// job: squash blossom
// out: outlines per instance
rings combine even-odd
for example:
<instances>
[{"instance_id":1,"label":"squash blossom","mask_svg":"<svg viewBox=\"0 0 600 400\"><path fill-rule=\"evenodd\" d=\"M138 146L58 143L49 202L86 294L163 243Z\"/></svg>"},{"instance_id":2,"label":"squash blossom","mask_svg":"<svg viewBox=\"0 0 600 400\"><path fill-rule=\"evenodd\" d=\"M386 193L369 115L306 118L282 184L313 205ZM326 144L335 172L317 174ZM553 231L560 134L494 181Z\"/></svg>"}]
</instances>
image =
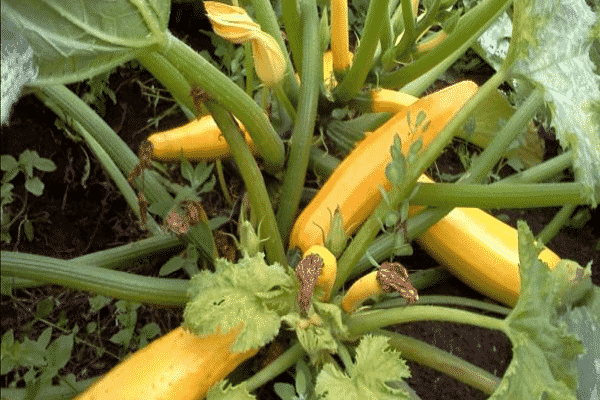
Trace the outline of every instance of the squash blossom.
<instances>
[{"instance_id":1,"label":"squash blossom","mask_svg":"<svg viewBox=\"0 0 600 400\"><path fill-rule=\"evenodd\" d=\"M213 28L214 32L221 37L227 40L238 44L250 42L252 47L255 68L257 74L263 83L267 86L274 86L282 79L285 71L285 59L281 50L275 39L265 32L261 30L260 26L251 19L243 8L212 1L205 1L204 5Z\"/></svg>"}]
</instances>

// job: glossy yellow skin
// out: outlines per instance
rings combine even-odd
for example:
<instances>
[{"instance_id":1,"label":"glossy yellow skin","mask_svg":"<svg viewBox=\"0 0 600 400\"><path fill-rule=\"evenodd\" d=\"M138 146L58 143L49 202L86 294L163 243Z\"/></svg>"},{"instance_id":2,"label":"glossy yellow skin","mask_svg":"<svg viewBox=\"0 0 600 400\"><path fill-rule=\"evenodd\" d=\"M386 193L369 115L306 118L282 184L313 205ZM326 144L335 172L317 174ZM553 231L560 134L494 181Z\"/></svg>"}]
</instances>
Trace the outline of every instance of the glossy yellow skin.
<instances>
[{"instance_id":1,"label":"glossy yellow skin","mask_svg":"<svg viewBox=\"0 0 600 400\"><path fill-rule=\"evenodd\" d=\"M120 363L75 399L77 400L196 400L204 398L211 387L231 373L237 366L257 353L258 349L251 349L245 352L231 352L230 349L241 329L235 329L225 334L219 332L205 337L200 337L183 328L179 327L134 353Z\"/></svg>"},{"instance_id":2,"label":"glossy yellow skin","mask_svg":"<svg viewBox=\"0 0 600 400\"><path fill-rule=\"evenodd\" d=\"M433 226L424 234L416 240L429 254L465 283L489 297L509 306L514 306L520 293L520 284L517 230L482 210L474 208L456 208L445 217ZM547 248L541 252L539 257L553 269L560 260L558 255ZM422 207L410 207L409 215L415 214ZM419 180L423 182L434 182L423 174Z\"/></svg>"},{"instance_id":3,"label":"glossy yellow skin","mask_svg":"<svg viewBox=\"0 0 600 400\"><path fill-rule=\"evenodd\" d=\"M385 175L385 168L391 162L390 148L397 133L401 137L403 154L408 154L409 147L418 137L410 137L405 110L397 114L358 144L355 148L339 165L322 188L298 217L290 235L290 248L298 247L304 252L313 244L323 245L323 231L326 235L329 230L330 216L339 204L343 216L344 227L348 235L352 234L376 208L382 199L379 189L380 184L387 190L391 185ZM423 135L422 151L427 148L441 130L477 91L477 85L469 81L464 81L425 97L408 107L414 121L419 111L424 110L431 121L428 129Z\"/></svg>"},{"instance_id":4,"label":"glossy yellow skin","mask_svg":"<svg viewBox=\"0 0 600 400\"><path fill-rule=\"evenodd\" d=\"M336 258L326 247L319 245L312 246L303 254L303 258L308 256L311 254L318 254L323 260L324 264L320 275L317 280L317 286L323 288L324 292L320 300L323 301L328 301L334 283L336 278L337 270L337 262Z\"/></svg>"},{"instance_id":5,"label":"glossy yellow skin","mask_svg":"<svg viewBox=\"0 0 600 400\"><path fill-rule=\"evenodd\" d=\"M197 119L193 120L185 125L163 132L156 133L148 137L153 146L153 158L162 161L179 161L181 154L189 160L200 161L210 161L231 156L231 149L215 122L211 115L207 115ZM244 133L246 140L254 154L257 154L255 147L248 133L239 120L235 119Z\"/></svg>"},{"instance_id":6,"label":"glossy yellow skin","mask_svg":"<svg viewBox=\"0 0 600 400\"><path fill-rule=\"evenodd\" d=\"M349 289L347 293L344 296L341 303L341 308L347 313L352 313L366 300L372 296L383 293L377 279L378 270L374 270L358 279Z\"/></svg>"}]
</instances>

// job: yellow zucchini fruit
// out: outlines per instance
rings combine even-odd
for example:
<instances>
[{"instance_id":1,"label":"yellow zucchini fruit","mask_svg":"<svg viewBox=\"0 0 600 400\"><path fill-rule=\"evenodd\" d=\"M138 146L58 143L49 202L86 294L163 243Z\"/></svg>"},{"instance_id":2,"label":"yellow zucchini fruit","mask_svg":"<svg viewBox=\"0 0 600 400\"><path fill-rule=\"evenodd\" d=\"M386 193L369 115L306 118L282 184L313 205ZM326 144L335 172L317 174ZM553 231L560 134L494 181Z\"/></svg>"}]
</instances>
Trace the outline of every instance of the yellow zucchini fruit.
<instances>
[{"instance_id":1,"label":"yellow zucchini fruit","mask_svg":"<svg viewBox=\"0 0 600 400\"><path fill-rule=\"evenodd\" d=\"M251 349L245 352L231 352L230 349L242 328L234 329L224 334L219 331L204 337L199 337L183 327L179 327L137 351L124 360L77 397L76 400L196 400L204 398L211 387L223 379L244 361L255 355L259 349Z\"/></svg>"},{"instance_id":2,"label":"yellow zucchini fruit","mask_svg":"<svg viewBox=\"0 0 600 400\"><path fill-rule=\"evenodd\" d=\"M447 268L451 273L476 290L495 300L510 306L514 306L520 293L520 281L517 230L482 210L475 208L455 208L415 241L431 256ZM538 257L553 269L560 260L559 256L546 247ZM410 206L408 215L412 215L423 208L419 206ZM422 182L434 182L423 174L418 181Z\"/></svg>"},{"instance_id":3,"label":"yellow zucchini fruit","mask_svg":"<svg viewBox=\"0 0 600 400\"><path fill-rule=\"evenodd\" d=\"M477 85L470 81L463 81L421 99L393 117L358 144L354 149L340 164L317 194L297 218L290 236L290 248L298 247L303 251L315 244L323 245L323 238L329 230L330 216L339 205L344 221L344 227L348 235L352 234L377 207L382 198L378 185L382 185L387 191L391 186L385 175L385 170L391 159L390 150L395 135L399 134L402 139L402 151L406 155L412 142L419 138L408 136L407 110L410 110L413 122L421 110L425 111L430 122L428 129L423 134L422 151L428 147L442 129L477 91Z\"/></svg>"},{"instance_id":4,"label":"yellow zucchini fruit","mask_svg":"<svg viewBox=\"0 0 600 400\"><path fill-rule=\"evenodd\" d=\"M225 157L231 157L231 149L211 115L207 115L191 121L185 125L166 131L153 134L146 139L151 142L153 146L153 158L162 161L178 161L181 155L190 160L201 161L210 161ZM236 121L244 133L246 140L254 154L258 154L255 146L249 134L239 120Z\"/></svg>"}]
</instances>

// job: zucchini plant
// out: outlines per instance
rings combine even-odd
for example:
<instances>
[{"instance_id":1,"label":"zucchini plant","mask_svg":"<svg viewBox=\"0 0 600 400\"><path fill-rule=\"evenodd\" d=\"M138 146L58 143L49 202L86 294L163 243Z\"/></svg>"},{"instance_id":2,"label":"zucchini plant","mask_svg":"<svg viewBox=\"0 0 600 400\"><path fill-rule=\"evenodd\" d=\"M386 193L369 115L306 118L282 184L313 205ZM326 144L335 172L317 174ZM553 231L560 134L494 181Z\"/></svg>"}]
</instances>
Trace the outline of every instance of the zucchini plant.
<instances>
[{"instance_id":1,"label":"zucchini plant","mask_svg":"<svg viewBox=\"0 0 600 400\"><path fill-rule=\"evenodd\" d=\"M15 0L3 2L2 13L31 44L39 71L29 88L86 140L144 226L157 238L165 234L151 210L178 239L205 256L206 268L188 268L195 274L188 280L147 277L110 269L117 251L69 261L14 252L2 252L2 276L22 279L21 286L52 283L123 299L165 306L185 306L183 325L126 358L77 398L147 399L254 398L250 393L293 366L306 365L310 382L300 392L308 398L385 398L414 396L404 380L411 374L402 355L430 366L443 352L383 329L390 325L429 320L461 323L501 331L512 341L514 357L503 379L452 358L444 372L479 388L494 399L530 398L577 398L578 357L589 348L564 321L576 315L593 315L600 302L599 288L591 283L591 266L585 268L546 249L522 221L514 230L478 208L596 205L600 194L600 140L595 116L599 82L588 55L598 18L582 0L514 1L511 45L496 73L480 86L466 79L427 95L422 95L512 4L505 0L484 0L464 13L450 1L371 0L357 46L350 53L347 2L331 0L331 27L315 0L281 1L276 8L267 0L237 3L204 2L215 35L244 47L245 88L236 83L167 29L171 3L119 0L107 10L85 0L79 9L62 0L41 0L36 8ZM172 93L191 122L180 128L152 135L140 149L140 157L87 105L63 85L99 74L135 58ZM251 217L243 230L264 246L264 253L244 248L237 262L218 257L212 232L217 222L208 220L198 193L170 195L156 174L153 160L176 161L182 157L200 161L232 157L246 189ZM432 306L417 292L428 284L416 282L399 261L414 239L450 271L492 299L513 307L503 319L453 307ZM558 138L569 153L575 182L547 184L538 182L559 172L562 164L548 161L494 185L485 184L490 172L545 103ZM477 125L484 105L496 98L504 81L514 86L515 107L494 116L493 135L480 142L485 148L457 183L433 183L424 174L461 128L467 138L480 137ZM295 335L289 347L271 363L235 387L221 381L278 335L283 327ZM326 181L306 207L300 210L310 164ZM331 53L319 46L330 29ZM554 230L565 221L561 213L552 223ZM182 163L191 178L197 174L187 162ZM562 15L582 16L567 25ZM296 247L303 254L299 262L293 262Z\"/></svg>"}]
</instances>

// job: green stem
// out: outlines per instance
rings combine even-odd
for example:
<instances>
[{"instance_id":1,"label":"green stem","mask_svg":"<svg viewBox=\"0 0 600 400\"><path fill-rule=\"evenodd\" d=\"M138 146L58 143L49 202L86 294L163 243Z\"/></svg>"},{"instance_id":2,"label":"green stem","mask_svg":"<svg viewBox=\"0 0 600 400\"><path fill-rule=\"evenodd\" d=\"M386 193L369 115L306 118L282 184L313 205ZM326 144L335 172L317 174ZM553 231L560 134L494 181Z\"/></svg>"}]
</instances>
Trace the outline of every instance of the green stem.
<instances>
[{"instance_id":1,"label":"green stem","mask_svg":"<svg viewBox=\"0 0 600 400\"><path fill-rule=\"evenodd\" d=\"M429 53L418 60L396 71L382 77L380 81L382 87L393 88L401 87L407 84L437 65L442 60L454 53L454 51L468 42L470 46L489 25L511 4L512 0L484 0L465 14L460 20L457 26L449 37L442 43Z\"/></svg>"},{"instance_id":2,"label":"green stem","mask_svg":"<svg viewBox=\"0 0 600 400\"><path fill-rule=\"evenodd\" d=\"M419 296L419 305L443 305L455 307L467 307L474 308L481 311L491 312L506 316L511 312L511 308L504 307L484 301L457 296L437 295L427 295L425 296ZM406 301L402 298L395 298L393 299L383 301L372 306L372 310L385 309L406 306ZM411 275L411 284L413 279Z\"/></svg>"},{"instance_id":3,"label":"green stem","mask_svg":"<svg viewBox=\"0 0 600 400\"><path fill-rule=\"evenodd\" d=\"M113 160L104 149L84 127L77 121L67 117L64 113L62 108L48 96L44 92L38 91L35 94L56 114L64 121L74 128L84 139L90 148L104 167L106 172L111 178L125 199L131 209L139 219L140 217L140 210L136 194ZM157 223L147 214L148 223L150 231L154 234L158 234L160 229Z\"/></svg>"},{"instance_id":4,"label":"green stem","mask_svg":"<svg viewBox=\"0 0 600 400\"><path fill-rule=\"evenodd\" d=\"M268 195L263 177L249 148L242 134L234 120L226 110L213 100L209 100L206 105L231 148L233 156L237 164L248 193L253 212L261 218L265 236L270 239L265 242L266 258L271 263L277 262L283 265L287 265L287 260L271 203Z\"/></svg>"},{"instance_id":5,"label":"green stem","mask_svg":"<svg viewBox=\"0 0 600 400\"><path fill-rule=\"evenodd\" d=\"M413 47L416 39L416 31L415 16L413 15L412 4L412 0L402 0L402 13L404 28L404 32L401 40L398 44L395 49L395 59L399 58L405 51ZM390 60L391 62L396 61L394 60Z\"/></svg>"},{"instance_id":6,"label":"green stem","mask_svg":"<svg viewBox=\"0 0 600 400\"><path fill-rule=\"evenodd\" d=\"M286 240L298 208L307 170L312 137L314 130L317 111L319 89L322 78L322 58L319 46L314 46L319 40L317 5L314 0L301 0L301 6L303 26L303 63L302 84L300 93L298 113L295 126L290 141L290 152L277 213L277 220L280 232Z\"/></svg>"},{"instance_id":7,"label":"green stem","mask_svg":"<svg viewBox=\"0 0 600 400\"><path fill-rule=\"evenodd\" d=\"M171 35L170 40L170 45L162 49L162 54L185 76L188 81L197 83L211 98L217 101L236 116L243 124L251 136L265 162L265 167L270 173L275 173L283 167L285 160L284 146L265 114L255 102L237 85L209 62L184 43Z\"/></svg>"},{"instance_id":8,"label":"green stem","mask_svg":"<svg viewBox=\"0 0 600 400\"><path fill-rule=\"evenodd\" d=\"M500 160L515 138L522 132L522 128L526 125L537 110L543 104L543 90L540 88L536 88L510 118L507 122L486 147L480 155L472 164L468 171L461 178L458 183L474 183L483 182L496 163ZM503 82L506 75L503 70L499 70L484 86L492 86L497 87Z\"/></svg>"},{"instance_id":9,"label":"green stem","mask_svg":"<svg viewBox=\"0 0 600 400\"><path fill-rule=\"evenodd\" d=\"M418 183L415 196L411 198L411 204L441 207L471 207L487 209L496 208L529 208L561 206L566 203L587 204L587 199L581 192L581 183L558 183L514 184L492 185L441 183Z\"/></svg>"},{"instance_id":10,"label":"green stem","mask_svg":"<svg viewBox=\"0 0 600 400\"><path fill-rule=\"evenodd\" d=\"M306 354L299 342L297 342L271 363L250 378L244 382L246 387L249 392L253 391L257 389L295 365L299 358L303 357Z\"/></svg>"},{"instance_id":11,"label":"green stem","mask_svg":"<svg viewBox=\"0 0 600 400\"><path fill-rule=\"evenodd\" d=\"M286 72L283 81L283 86L288 98L294 103L297 103L299 87L298 83L294 75L294 69L282 36L279 24L275 13L269 0L252 0L253 5L257 20L261 26L261 29L273 37L277 42L285 58L286 64ZM297 26L293 28L297 30Z\"/></svg>"},{"instance_id":12,"label":"green stem","mask_svg":"<svg viewBox=\"0 0 600 400\"><path fill-rule=\"evenodd\" d=\"M125 300L164 306L182 306L189 300L187 294L188 280L172 279L139 276L124 272L110 270L78 262L55 259L50 257L21 253L1 251L3 276L27 278L47 283L55 284L78 290L83 290Z\"/></svg>"},{"instance_id":13,"label":"green stem","mask_svg":"<svg viewBox=\"0 0 600 400\"><path fill-rule=\"evenodd\" d=\"M572 165L573 156L572 155L572 150L567 151L542 163L520 172L512 175L500 181L494 183L493 185L498 185L510 183L527 183L542 182L548 180L557 175Z\"/></svg>"},{"instance_id":14,"label":"green stem","mask_svg":"<svg viewBox=\"0 0 600 400\"><path fill-rule=\"evenodd\" d=\"M388 0L371 0L368 10L359 47L354 57L352 66L339 85L335 88L334 97L341 101L348 101L356 95L358 91L364 84L367 75L371 68L373 63L373 59L377 46L381 29L381 16L384 15L388 6Z\"/></svg>"},{"instance_id":15,"label":"green stem","mask_svg":"<svg viewBox=\"0 0 600 400\"><path fill-rule=\"evenodd\" d=\"M244 43L244 62L246 73L246 93L249 97L253 97L254 89L254 63L252 51L251 43Z\"/></svg>"},{"instance_id":16,"label":"green stem","mask_svg":"<svg viewBox=\"0 0 600 400\"><path fill-rule=\"evenodd\" d=\"M494 392L500 383L501 379L485 370L474 365L454 355L422 341L408 336L383 330L378 330L372 333L388 336L390 345L401 353L403 357L443 373L457 380L482 391L490 396Z\"/></svg>"},{"instance_id":17,"label":"green stem","mask_svg":"<svg viewBox=\"0 0 600 400\"><path fill-rule=\"evenodd\" d=\"M556 214L552 220L544 227L542 231L538 234L536 239L542 243L547 244L554 238L569 219L575 210L577 205L578 204L564 204L560 211ZM587 200L583 202L587 204Z\"/></svg>"},{"instance_id":18,"label":"green stem","mask_svg":"<svg viewBox=\"0 0 600 400\"><path fill-rule=\"evenodd\" d=\"M190 111L197 115L198 112L195 107L191 94L190 96L191 85L179 71L163 56L156 52L147 51L139 55L137 59L152 75L158 79L165 88L167 88L180 105L184 106Z\"/></svg>"},{"instance_id":19,"label":"green stem","mask_svg":"<svg viewBox=\"0 0 600 400\"><path fill-rule=\"evenodd\" d=\"M279 84L272 88L279 102L283 107L294 124L296 123L297 119L297 113L288 97L286 96L285 92L280 84ZM302 97L302 92L301 95Z\"/></svg>"},{"instance_id":20,"label":"green stem","mask_svg":"<svg viewBox=\"0 0 600 400\"><path fill-rule=\"evenodd\" d=\"M185 249L182 240L172 235L157 235L152 237L113 248L92 253L66 261L69 262L87 264L101 268L112 269L126 269L140 260L147 259L155 255L166 256ZM10 278L2 276L3 283L9 284L14 289L27 287L38 286L44 283L22 278Z\"/></svg>"},{"instance_id":21,"label":"green stem","mask_svg":"<svg viewBox=\"0 0 600 400\"><path fill-rule=\"evenodd\" d=\"M509 328L505 320L482 315L475 313L451 308L435 306L424 306L414 305L412 306L362 312L358 312L350 315L347 320L347 325L350 337L356 337L364 334L369 331L391 325L422 321L430 321L451 322L471 325L494 330L498 330L507 333Z\"/></svg>"},{"instance_id":22,"label":"green stem","mask_svg":"<svg viewBox=\"0 0 600 400\"><path fill-rule=\"evenodd\" d=\"M218 179L221 190L224 196L227 203L230 207L234 207L234 203L230 196L229 192L224 176L222 163L223 162L219 159L215 161L215 162L217 174Z\"/></svg>"},{"instance_id":23,"label":"green stem","mask_svg":"<svg viewBox=\"0 0 600 400\"><path fill-rule=\"evenodd\" d=\"M135 167L139 163L139 159L115 132L84 102L66 87L62 85L51 85L47 86L31 88L37 93L50 98L54 102L71 118L80 123L83 128L88 131L120 169L124 175L128 175ZM150 203L157 202L170 202L172 199L163 186L150 174L146 174L144 181L143 190ZM137 178L136 182L141 183L141 178Z\"/></svg>"},{"instance_id":24,"label":"green stem","mask_svg":"<svg viewBox=\"0 0 600 400\"><path fill-rule=\"evenodd\" d=\"M389 6L385 8L385 14L382 18L381 23L381 31L380 35L381 49L382 53L383 53L390 48L394 46L394 41L395 39L390 16L390 11Z\"/></svg>"},{"instance_id":25,"label":"green stem","mask_svg":"<svg viewBox=\"0 0 600 400\"><path fill-rule=\"evenodd\" d=\"M282 17L288 42L294 62L298 73L302 75L302 33L300 29L298 29L298 23L301 19L297 0L281 0L282 13Z\"/></svg>"}]
</instances>

